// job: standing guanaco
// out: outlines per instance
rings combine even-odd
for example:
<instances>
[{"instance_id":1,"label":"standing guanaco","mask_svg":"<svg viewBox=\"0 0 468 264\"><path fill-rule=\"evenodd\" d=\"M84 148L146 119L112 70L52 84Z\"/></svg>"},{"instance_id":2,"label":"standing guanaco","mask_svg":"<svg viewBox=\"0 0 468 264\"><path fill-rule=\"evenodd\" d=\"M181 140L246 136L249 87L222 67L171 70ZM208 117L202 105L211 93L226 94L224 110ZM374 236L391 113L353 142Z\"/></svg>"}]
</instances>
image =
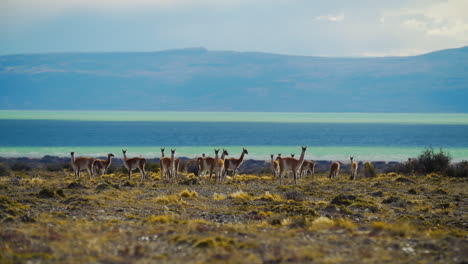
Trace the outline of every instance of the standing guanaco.
<instances>
[{"instance_id":1,"label":"standing guanaco","mask_svg":"<svg viewBox=\"0 0 468 264\"><path fill-rule=\"evenodd\" d=\"M297 174L303 163L305 158L305 153L307 149L307 146L302 146L302 150L301 155L299 160L291 157L280 158L279 160L280 170L280 183L282 186L283 182L284 174L288 171L292 171L294 178L294 184L297 184Z\"/></svg>"},{"instance_id":2,"label":"standing guanaco","mask_svg":"<svg viewBox=\"0 0 468 264\"><path fill-rule=\"evenodd\" d=\"M141 181L142 181L146 178L146 174L145 169L144 167L146 163L146 159L141 157L127 158L126 154L127 150L125 149L126 150L122 150L123 156L123 163L124 167L128 169L128 176L130 181L132 175L132 171L138 168L142 175L141 177Z\"/></svg>"},{"instance_id":3,"label":"standing guanaco","mask_svg":"<svg viewBox=\"0 0 468 264\"><path fill-rule=\"evenodd\" d=\"M240 166L242 163L244 159L244 156L249 153L248 152L247 149L243 148L241 155L239 159L234 158L230 158L225 160L223 177L226 178L226 177L228 170L232 170L233 172L233 178L234 180L237 173L237 170Z\"/></svg>"},{"instance_id":4,"label":"standing guanaco","mask_svg":"<svg viewBox=\"0 0 468 264\"><path fill-rule=\"evenodd\" d=\"M331 179L338 176L340 169L340 163L337 161L336 161L331 164L329 178Z\"/></svg>"},{"instance_id":5,"label":"standing guanaco","mask_svg":"<svg viewBox=\"0 0 468 264\"><path fill-rule=\"evenodd\" d=\"M89 175L90 175L90 178L94 176L93 172L93 168L94 158L88 157L79 157L75 158L75 152L71 152L71 164L74 170L75 174L77 178L80 178L80 171L85 169L87 170Z\"/></svg>"},{"instance_id":6,"label":"standing guanaco","mask_svg":"<svg viewBox=\"0 0 468 264\"><path fill-rule=\"evenodd\" d=\"M95 159L93 166L97 174L101 176L107 173L107 170L111 164L112 157L114 157L114 154L110 153L109 152L107 160L97 159Z\"/></svg>"},{"instance_id":7,"label":"standing guanaco","mask_svg":"<svg viewBox=\"0 0 468 264\"><path fill-rule=\"evenodd\" d=\"M357 175L358 167L358 163L353 161L354 156L350 156L350 162L351 168L350 166L351 172L351 180L355 180L355 179Z\"/></svg>"}]
</instances>

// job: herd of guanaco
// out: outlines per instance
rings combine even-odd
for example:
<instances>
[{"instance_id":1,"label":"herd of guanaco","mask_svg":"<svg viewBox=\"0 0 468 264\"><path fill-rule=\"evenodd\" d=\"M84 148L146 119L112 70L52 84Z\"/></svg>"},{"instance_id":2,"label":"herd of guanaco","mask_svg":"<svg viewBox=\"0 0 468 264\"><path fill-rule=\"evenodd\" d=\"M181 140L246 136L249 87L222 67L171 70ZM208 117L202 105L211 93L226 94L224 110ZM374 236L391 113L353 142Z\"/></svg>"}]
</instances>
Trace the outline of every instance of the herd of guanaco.
<instances>
[{"instance_id":1,"label":"herd of guanaco","mask_svg":"<svg viewBox=\"0 0 468 264\"><path fill-rule=\"evenodd\" d=\"M243 148L240 158L226 158L229 154L224 148L219 156L220 149L215 149L215 157L206 157L204 153L201 157L190 160L186 163L186 168L190 163L195 162L198 164L198 175L201 176L208 172L210 181L214 172L215 182L220 182L226 179L228 171L232 171L233 178L235 179L238 169L244 160L245 155L249 153L246 148ZM301 146L302 151L299 159L294 158L294 153L289 157L281 157L280 153L274 159L274 154L271 154L271 168L273 176L279 178L280 184L283 184L285 175L292 173L294 185L298 178L302 178L307 176L310 171L312 178L315 178L315 162L305 160L305 153L308 146ZM93 157L75 157L75 153L71 151L71 164L74 170L76 177L79 178L81 170L86 170L91 177L104 175L111 164L114 154L109 153L106 160L91 158ZM165 148L161 148L161 156L160 161L161 177L166 180L173 182L177 182L180 161L175 155L176 150L172 148L170 157L165 157ZM130 180L132 176L132 171L138 169L140 172L142 181L146 179L146 173L145 169L146 159L141 157L128 158L126 149L122 150L124 167L128 169L128 176ZM337 177L340 171L340 163L335 161L331 164L329 176L330 179ZM358 163L353 161L354 157L350 156L351 179L356 179L358 168Z\"/></svg>"}]
</instances>

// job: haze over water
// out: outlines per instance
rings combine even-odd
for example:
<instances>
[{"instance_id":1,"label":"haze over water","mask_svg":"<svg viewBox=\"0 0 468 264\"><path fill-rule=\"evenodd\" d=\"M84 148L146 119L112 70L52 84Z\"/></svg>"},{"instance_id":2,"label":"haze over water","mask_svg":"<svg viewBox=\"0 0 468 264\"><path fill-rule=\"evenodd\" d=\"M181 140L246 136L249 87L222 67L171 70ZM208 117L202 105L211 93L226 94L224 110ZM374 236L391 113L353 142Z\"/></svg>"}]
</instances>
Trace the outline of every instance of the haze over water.
<instances>
[{"instance_id":1,"label":"haze over water","mask_svg":"<svg viewBox=\"0 0 468 264\"><path fill-rule=\"evenodd\" d=\"M203 153L211 155L214 147L227 148L232 156L238 156L243 146L249 149L248 158L261 159L269 159L270 153L300 154L299 145L309 145L306 159L323 160L347 160L350 154L361 160L398 161L417 156L425 149L431 146L436 149L441 147L457 161L468 159L468 114L395 114L341 113L266 113L200 112L142 112L78 111L0 111L0 157L41 157L45 155L68 156L71 150L83 155L102 156L109 152L120 155L122 148L128 148L130 153L150 158L159 157L159 147L176 147L178 156L192 157L199 156Z\"/></svg>"}]
</instances>

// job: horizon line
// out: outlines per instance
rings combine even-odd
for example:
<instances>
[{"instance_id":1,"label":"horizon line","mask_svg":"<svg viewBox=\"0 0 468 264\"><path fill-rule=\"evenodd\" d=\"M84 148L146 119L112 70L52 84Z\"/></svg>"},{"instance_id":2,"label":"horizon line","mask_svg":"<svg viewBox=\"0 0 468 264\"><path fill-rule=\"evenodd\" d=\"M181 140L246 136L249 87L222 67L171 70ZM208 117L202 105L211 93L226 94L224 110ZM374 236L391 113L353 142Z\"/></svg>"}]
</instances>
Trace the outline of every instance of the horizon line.
<instances>
[{"instance_id":1,"label":"horizon line","mask_svg":"<svg viewBox=\"0 0 468 264\"><path fill-rule=\"evenodd\" d=\"M149 51L124 51L120 50L116 51L58 51L36 52L15 53L9 54L0 54L0 57L14 56L35 55L54 55L77 54L107 54L114 53L118 54L131 53L159 53L179 51L191 51L218 52L246 53L253 53L275 55L281 56L304 57L327 58L332 58L339 59L337 58L348 59L358 59L385 58L398 58L413 57L422 56L433 53L444 51L468 48L468 44L464 46L462 46L451 48L439 49L425 52L420 54L410 55L387 55L377 56L353 55L349 56L329 55L303 55L282 53L259 51L241 51L235 50L213 49L208 49L204 47L193 47L175 48Z\"/></svg>"}]
</instances>

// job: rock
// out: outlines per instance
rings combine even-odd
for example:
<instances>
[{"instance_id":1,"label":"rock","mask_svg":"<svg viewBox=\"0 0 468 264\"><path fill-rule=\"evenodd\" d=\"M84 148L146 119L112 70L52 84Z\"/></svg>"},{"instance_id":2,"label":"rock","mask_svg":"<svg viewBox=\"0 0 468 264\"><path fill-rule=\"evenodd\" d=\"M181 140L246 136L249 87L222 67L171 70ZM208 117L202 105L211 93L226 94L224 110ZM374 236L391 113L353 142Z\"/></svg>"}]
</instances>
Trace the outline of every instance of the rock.
<instances>
[{"instance_id":1,"label":"rock","mask_svg":"<svg viewBox=\"0 0 468 264\"><path fill-rule=\"evenodd\" d=\"M68 189L81 189L85 187L81 184L82 183L77 182L73 182L68 185Z\"/></svg>"},{"instance_id":2,"label":"rock","mask_svg":"<svg viewBox=\"0 0 468 264\"><path fill-rule=\"evenodd\" d=\"M384 195L382 191L378 191L371 194L371 195L375 197L383 197Z\"/></svg>"},{"instance_id":3,"label":"rock","mask_svg":"<svg viewBox=\"0 0 468 264\"><path fill-rule=\"evenodd\" d=\"M301 202L305 200L305 195L301 192L296 190L292 190L285 193L285 196L287 200L295 200L293 201Z\"/></svg>"},{"instance_id":4,"label":"rock","mask_svg":"<svg viewBox=\"0 0 468 264\"><path fill-rule=\"evenodd\" d=\"M45 188L43 189L38 193L38 197L43 198L51 198L55 197L56 194L55 191Z\"/></svg>"},{"instance_id":5,"label":"rock","mask_svg":"<svg viewBox=\"0 0 468 264\"><path fill-rule=\"evenodd\" d=\"M331 201L331 204L340 205L349 205L353 203L351 202L357 199L357 197L353 195L345 195L341 194L337 196Z\"/></svg>"},{"instance_id":6,"label":"rock","mask_svg":"<svg viewBox=\"0 0 468 264\"><path fill-rule=\"evenodd\" d=\"M105 183L101 183L103 184L99 184L98 187L97 185L95 189L98 191L106 190L115 188L109 184Z\"/></svg>"},{"instance_id":7,"label":"rock","mask_svg":"<svg viewBox=\"0 0 468 264\"><path fill-rule=\"evenodd\" d=\"M415 183L414 181L404 177L399 177L394 180L396 182L406 183L410 183L414 184Z\"/></svg>"}]
</instances>

